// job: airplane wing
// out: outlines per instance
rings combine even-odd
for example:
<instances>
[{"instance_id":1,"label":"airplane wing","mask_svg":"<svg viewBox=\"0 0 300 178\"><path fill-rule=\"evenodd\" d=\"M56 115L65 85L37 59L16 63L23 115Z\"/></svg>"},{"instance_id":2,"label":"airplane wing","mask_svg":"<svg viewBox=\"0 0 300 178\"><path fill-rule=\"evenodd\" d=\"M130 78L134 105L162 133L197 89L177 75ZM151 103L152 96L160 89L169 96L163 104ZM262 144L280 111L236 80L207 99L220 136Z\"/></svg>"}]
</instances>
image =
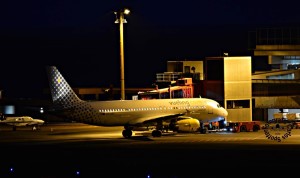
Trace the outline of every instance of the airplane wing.
<instances>
[{"instance_id":1,"label":"airplane wing","mask_svg":"<svg viewBox=\"0 0 300 178\"><path fill-rule=\"evenodd\" d=\"M160 121L170 121L172 119L176 118L177 121L182 120L189 118L191 117L184 117L185 114L191 112L188 110L186 110L186 113L181 113L169 115L170 114L166 115L162 115L159 117L149 117L143 118L136 120L135 121L135 122L142 123L148 123ZM181 116L183 117L180 117Z\"/></svg>"},{"instance_id":2,"label":"airplane wing","mask_svg":"<svg viewBox=\"0 0 300 178\"><path fill-rule=\"evenodd\" d=\"M0 124L8 124L7 121L3 120L0 120Z\"/></svg>"},{"instance_id":3,"label":"airplane wing","mask_svg":"<svg viewBox=\"0 0 300 178\"><path fill-rule=\"evenodd\" d=\"M154 116L145 117L131 121L130 124L134 125L143 123L144 124L160 121L166 121L177 117L180 116L184 115L184 113L178 113L180 114L166 115L162 115L159 117L152 117Z\"/></svg>"}]
</instances>

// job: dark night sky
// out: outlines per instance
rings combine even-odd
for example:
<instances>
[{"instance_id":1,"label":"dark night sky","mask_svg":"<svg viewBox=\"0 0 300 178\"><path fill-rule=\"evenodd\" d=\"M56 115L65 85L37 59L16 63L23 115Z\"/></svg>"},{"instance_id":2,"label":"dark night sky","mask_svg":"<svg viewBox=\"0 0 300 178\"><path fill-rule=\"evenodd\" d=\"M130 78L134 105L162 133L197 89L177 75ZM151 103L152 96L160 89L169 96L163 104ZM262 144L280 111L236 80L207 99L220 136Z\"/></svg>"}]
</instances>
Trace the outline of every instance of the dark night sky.
<instances>
[{"instance_id":1,"label":"dark night sky","mask_svg":"<svg viewBox=\"0 0 300 178\"><path fill-rule=\"evenodd\" d=\"M125 61L125 87L151 87L157 73L166 71L166 60L200 60L207 56L219 56L225 51L232 55L249 55L253 54L248 49L248 32L256 28L294 25L299 23L300 15L297 1L261 1L255 0L249 1L227 0L220 1L212 0L195 1L191 0L178 1L138 0L124 1L118 0L105 1L87 0L83 1L77 0L10 0L1 3L0 10L0 48L1 65L0 76L0 89L4 90L4 97L38 97L42 94L42 90L48 86L45 65L56 65L72 87L103 87L113 83L116 88L120 86L119 32L118 24L114 24L115 16L113 12L124 7L130 8L131 14L126 17L128 23L124 25Z\"/></svg>"}]
</instances>

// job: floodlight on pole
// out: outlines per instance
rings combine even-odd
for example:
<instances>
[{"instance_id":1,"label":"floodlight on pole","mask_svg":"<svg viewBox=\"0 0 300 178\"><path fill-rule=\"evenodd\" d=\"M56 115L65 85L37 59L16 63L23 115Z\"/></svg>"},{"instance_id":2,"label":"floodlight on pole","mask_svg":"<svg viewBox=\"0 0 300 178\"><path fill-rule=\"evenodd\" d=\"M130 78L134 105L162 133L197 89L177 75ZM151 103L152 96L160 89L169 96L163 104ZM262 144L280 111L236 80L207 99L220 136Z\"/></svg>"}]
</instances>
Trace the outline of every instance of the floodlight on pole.
<instances>
[{"instance_id":1,"label":"floodlight on pole","mask_svg":"<svg viewBox=\"0 0 300 178\"><path fill-rule=\"evenodd\" d=\"M121 99L124 100L125 100L125 85L124 68L124 51L123 28L123 23L127 23L126 18L125 20L124 15L128 15L130 12L130 10L126 8L121 10L117 12L114 12L116 16L116 20L115 23L119 23L120 39L120 74L121 90Z\"/></svg>"}]
</instances>

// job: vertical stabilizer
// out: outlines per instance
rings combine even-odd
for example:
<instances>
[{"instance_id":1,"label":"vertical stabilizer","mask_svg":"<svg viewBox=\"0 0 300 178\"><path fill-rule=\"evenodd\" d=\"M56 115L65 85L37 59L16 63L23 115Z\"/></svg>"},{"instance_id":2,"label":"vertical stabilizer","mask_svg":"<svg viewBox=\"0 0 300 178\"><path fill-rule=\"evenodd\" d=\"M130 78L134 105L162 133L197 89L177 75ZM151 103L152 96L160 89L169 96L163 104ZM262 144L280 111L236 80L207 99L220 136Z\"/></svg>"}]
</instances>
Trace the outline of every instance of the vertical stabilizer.
<instances>
[{"instance_id":1,"label":"vertical stabilizer","mask_svg":"<svg viewBox=\"0 0 300 178\"><path fill-rule=\"evenodd\" d=\"M83 101L76 95L76 94L66 81L58 70L55 66L47 66L47 71L50 89L52 97L53 103L63 108L67 108L72 107Z\"/></svg>"}]
</instances>

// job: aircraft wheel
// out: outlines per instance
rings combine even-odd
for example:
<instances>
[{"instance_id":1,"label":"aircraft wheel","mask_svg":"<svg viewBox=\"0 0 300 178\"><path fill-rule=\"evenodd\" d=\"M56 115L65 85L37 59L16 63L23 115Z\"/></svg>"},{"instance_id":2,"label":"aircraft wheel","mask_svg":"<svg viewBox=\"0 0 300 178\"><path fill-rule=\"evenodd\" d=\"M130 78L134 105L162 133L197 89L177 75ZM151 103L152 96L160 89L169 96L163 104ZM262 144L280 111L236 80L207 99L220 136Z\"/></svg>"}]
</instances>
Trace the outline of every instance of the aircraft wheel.
<instances>
[{"instance_id":1,"label":"aircraft wheel","mask_svg":"<svg viewBox=\"0 0 300 178\"><path fill-rule=\"evenodd\" d=\"M13 131L16 131L16 126L13 126L12 130L13 128Z\"/></svg>"},{"instance_id":2,"label":"aircraft wheel","mask_svg":"<svg viewBox=\"0 0 300 178\"><path fill-rule=\"evenodd\" d=\"M201 129L200 130L201 135L202 134L206 134L207 132L207 128L203 128Z\"/></svg>"},{"instance_id":3,"label":"aircraft wheel","mask_svg":"<svg viewBox=\"0 0 300 178\"><path fill-rule=\"evenodd\" d=\"M123 130L122 134L124 138L130 138L132 135L132 131L130 130Z\"/></svg>"},{"instance_id":4,"label":"aircraft wheel","mask_svg":"<svg viewBox=\"0 0 300 178\"><path fill-rule=\"evenodd\" d=\"M161 131L157 130L153 130L155 131L152 131L152 136L155 137L161 137L162 134Z\"/></svg>"},{"instance_id":5,"label":"aircraft wheel","mask_svg":"<svg viewBox=\"0 0 300 178\"><path fill-rule=\"evenodd\" d=\"M36 131L37 130L37 126L33 126L32 129L32 131Z\"/></svg>"},{"instance_id":6,"label":"aircraft wheel","mask_svg":"<svg viewBox=\"0 0 300 178\"><path fill-rule=\"evenodd\" d=\"M240 132L246 132L247 130L245 125L242 125L240 128Z\"/></svg>"},{"instance_id":7,"label":"aircraft wheel","mask_svg":"<svg viewBox=\"0 0 300 178\"><path fill-rule=\"evenodd\" d=\"M253 127L253 131L256 132L259 130L259 126L258 125L254 125Z\"/></svg>"}]
</instances>

